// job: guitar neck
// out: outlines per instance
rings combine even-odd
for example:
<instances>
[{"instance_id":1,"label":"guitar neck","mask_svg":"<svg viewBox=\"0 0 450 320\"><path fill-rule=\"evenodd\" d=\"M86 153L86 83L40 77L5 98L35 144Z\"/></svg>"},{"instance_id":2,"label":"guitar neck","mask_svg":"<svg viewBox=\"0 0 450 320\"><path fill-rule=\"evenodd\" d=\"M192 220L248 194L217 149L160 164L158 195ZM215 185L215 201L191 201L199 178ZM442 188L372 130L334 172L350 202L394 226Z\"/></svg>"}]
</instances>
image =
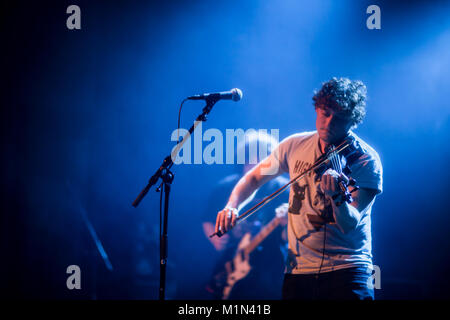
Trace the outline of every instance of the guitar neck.
<instances>
[{"instance_id":1,"label":"guitar neck","mask_svg":"<svg viewBox=\"0 0 450 320\"><path fill-rule=\"evenodd\" d=\"M244 250L245 254L249 254L267 237L280 223L280 218L276 217L270 221L251 241L246 247Z\"/></svg>"}]
</instances>

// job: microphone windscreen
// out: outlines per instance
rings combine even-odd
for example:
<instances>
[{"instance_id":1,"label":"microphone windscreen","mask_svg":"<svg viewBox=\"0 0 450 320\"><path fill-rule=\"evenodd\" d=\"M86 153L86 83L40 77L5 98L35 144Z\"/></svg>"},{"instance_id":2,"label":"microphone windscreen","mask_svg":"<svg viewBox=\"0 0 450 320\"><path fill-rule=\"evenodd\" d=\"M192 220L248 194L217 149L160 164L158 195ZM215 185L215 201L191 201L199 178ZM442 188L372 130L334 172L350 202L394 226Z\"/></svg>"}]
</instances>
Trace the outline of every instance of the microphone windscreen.
<instances>
[{"instance_id":1,"label":"microphone windscreen","mask_svg":"<svg viewBox=\"0 0 450 320\"><path fill-rule=\"evenodd\" d=\"M238 88L235 88L231 90L232 96L232 100L234 101L238 101L242 99L243 95L242 91Z\"/></svg>"}]
</instances>

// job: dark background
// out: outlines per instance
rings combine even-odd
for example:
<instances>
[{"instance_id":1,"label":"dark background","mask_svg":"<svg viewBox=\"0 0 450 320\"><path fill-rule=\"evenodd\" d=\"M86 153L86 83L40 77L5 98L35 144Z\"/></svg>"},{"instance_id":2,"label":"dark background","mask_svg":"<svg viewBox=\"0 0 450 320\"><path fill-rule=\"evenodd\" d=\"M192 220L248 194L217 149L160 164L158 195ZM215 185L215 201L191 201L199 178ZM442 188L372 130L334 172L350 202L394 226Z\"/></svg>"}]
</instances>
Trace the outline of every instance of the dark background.
<instances>
[{"instance_id":1,"label":"dark background","mask_svg":"<svg viewBox=\"0 0 450 320\"><path fill-rule=\"evenodd\" d=\"M364 80L368 88L367 119L356 132L379 152L384 168L384 192L377 200L373 209L373 243L374 261L381 269L381 289L376 291L378 299L433 299L450 297L448 228L449 134L450 34L449 3L444 1L377 1L207 1L3 1L1 5L2 76L1 115L2 180L1 199L1 297L36 299L156 299L159 279L158 261L159 195L152 189L138 208L132 208L131 203L174 144L169 138L175 128L179 103L187 95L241 88L245 94L239 103L225 101L218 103L202 129L280 129L280 139L296 132L314 129L313 90L335 75ZM201 231L206 199L214 197L225 205L227 195L212 195L211 191L218 180L235 170L231 165L176 165L169 219L168 299L195 299L197 287L212 264L207 253L210 248ZM114 266L113 272L107 270L97 251L82 219L82 212L86 212ZM82 290L67 290L66 285L66 267L74 263L82 269ZM202 102L187 102L182 112L182 127L187 128L201 111ZM71 3L81 7L81 30L68 30L66 9ZM372 3L381 7L381 30L368 30L366 9Z\"/></svg>"}]
</instances>

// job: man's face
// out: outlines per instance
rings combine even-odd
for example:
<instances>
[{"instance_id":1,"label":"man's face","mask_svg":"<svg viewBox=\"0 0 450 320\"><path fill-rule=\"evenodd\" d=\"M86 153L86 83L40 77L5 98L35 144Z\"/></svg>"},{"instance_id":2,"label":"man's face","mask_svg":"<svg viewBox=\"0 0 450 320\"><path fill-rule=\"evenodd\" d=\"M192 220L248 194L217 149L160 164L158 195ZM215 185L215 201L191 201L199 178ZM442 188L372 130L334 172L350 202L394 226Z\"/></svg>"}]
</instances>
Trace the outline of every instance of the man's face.
<instances>
[{"instance_id":1,"label":"man's face","mask_svg":"<svg viewBox=\"0 0 450 320\"><path fill-rule=\"evenodd\" d=\"M346 136L352 125L351 120L340 114L334 110L323 104L316 104L316 112L317 116L316 121L316 128L319 135L320 139L329 144L338 142Z\"/></svg>"}]
</instances>

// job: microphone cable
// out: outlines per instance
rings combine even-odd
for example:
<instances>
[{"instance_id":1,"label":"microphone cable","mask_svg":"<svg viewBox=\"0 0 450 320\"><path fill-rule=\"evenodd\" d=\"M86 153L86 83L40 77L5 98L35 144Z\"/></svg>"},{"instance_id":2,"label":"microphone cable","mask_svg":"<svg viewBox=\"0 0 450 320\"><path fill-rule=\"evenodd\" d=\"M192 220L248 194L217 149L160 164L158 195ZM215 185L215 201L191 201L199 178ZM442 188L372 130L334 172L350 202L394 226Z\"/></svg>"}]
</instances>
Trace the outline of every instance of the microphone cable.
<instances>
[{"instance_id":1,"label":"microphone cable","mask_svg":"<svg viewBox=\"0 0 450 320\"><path fill-rule=\"evenodd\" d=\"M179 108L178 116L177 129L177 144L179 141L179 136L180 138L179 134L180 124L181 113L183 105L188 99L189 98L185 98L181 103L180 107Z\"/></svg>"}]
</instances>

